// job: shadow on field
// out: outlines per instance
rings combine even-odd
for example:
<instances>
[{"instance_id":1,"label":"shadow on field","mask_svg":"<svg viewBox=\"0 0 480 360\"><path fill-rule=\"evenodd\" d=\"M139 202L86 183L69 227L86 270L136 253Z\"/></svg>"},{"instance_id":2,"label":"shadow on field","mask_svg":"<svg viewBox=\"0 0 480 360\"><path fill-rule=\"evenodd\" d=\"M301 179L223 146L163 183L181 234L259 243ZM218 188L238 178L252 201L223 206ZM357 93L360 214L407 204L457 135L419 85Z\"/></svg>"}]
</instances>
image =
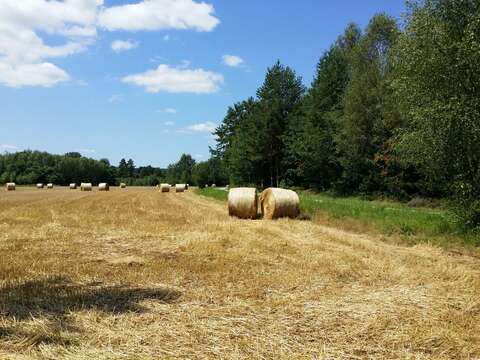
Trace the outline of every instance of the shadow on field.
<instances>
[{"instance_id":1,"label":"shadow on field","mask_svg":"<svg viewBox=\"0 0 480 360\"><path fill-rule=\"evenodd\" d=\"M66 337L61 334L81 331L71 321L68 315L72 312L83 310L94 310L99 312L115 314L130 313L144 313L147 309L140 305L140 301L150 299L157 300L164 303L171 303L177 300L182 294L178 291L162 288L141 288L122 285L110 286L101 283L77 284L64 277L57 276L15 284L9 284L0 288L0 319L8 320L0 324L0 340L12 341L18 344L31 346L46 343L59 343L67 346L75 338ZM16 324L9 327L4 325L9 322ZM31 324L33 319L35 319L33 327Z\"/></svg>"}]
</instances>

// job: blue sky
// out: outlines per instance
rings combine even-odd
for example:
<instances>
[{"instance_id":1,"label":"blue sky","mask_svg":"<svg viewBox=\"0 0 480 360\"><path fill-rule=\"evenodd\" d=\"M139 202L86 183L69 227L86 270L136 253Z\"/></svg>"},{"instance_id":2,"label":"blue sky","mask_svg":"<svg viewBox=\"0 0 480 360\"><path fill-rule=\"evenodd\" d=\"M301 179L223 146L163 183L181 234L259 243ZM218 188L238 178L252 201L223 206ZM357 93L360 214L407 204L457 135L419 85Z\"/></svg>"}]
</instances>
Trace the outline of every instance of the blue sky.
<instances>
[{"instance_id":1,"label":"blue sky","mask_svg":"<svg viewBox=\"0 0 480 360\"><path fill-rule=\"evenodd\" d=\"M204 2L188 0L68 0L53 3L47 0L1 0L0 15L0 152L32 149L60 153L75 151L94 158L107 158L116 165L122 157L134 159L137 165L165 166L177 160L182 153L190 153L199 161L208 159L208 146L214 143L209 131L222 120L229 105L253 95L262 82L266 69L278 59L296 70L307 86L311 82L318 59L350 22L356 22L363 28L376 12L385 12L399 19L405 9L403 0L345 0L329 1L309 0L289 1L267 0L208 0Z\"/></svg>"}]
</instances>

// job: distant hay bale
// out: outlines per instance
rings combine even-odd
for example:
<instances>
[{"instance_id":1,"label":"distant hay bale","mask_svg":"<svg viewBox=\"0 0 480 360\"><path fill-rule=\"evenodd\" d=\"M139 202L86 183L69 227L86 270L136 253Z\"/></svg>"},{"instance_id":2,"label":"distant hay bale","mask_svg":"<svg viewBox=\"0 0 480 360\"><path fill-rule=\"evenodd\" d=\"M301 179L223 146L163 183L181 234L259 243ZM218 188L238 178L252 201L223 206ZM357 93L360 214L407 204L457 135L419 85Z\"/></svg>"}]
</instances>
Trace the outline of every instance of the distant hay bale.
<instances>
[{"instance_id":1,"label":"distant hay bale","mask_svg":"<svg viewBox=\"0 0 480 360\"><path fill-rule=\"evenodd\" d=\"M43 189L44 188L44 184L42 183L37 183L36 185L37 189Z\"/></svg>"},{"instance_id":2,"label":"distant hay bale","mask_svg":"<svg viewBox=\"0 0 480 360\"><path fill-rule=\"evenodd\" d=\"M52 183L48 183L46 187L48 188L46 189L53 189L53 184Z\"/></svg>"},{"instance_id":3,"label":"distant hay bale","mask_svg":"<svg viewBox=\"0 0 480 360\"><path fill-rule=\"evenodd\" d=\"M120 183L120 188L124 189L125 187L126 189L126 184L124 183Z\"/></svg>"},{"instance_id":4,"label":"distant hay bale","mask_svg":"<svg viewBox=\"0 0 480 360\"><path fill-rule=\"evenodd\" d=\"M276 188L268 188L262 192L260 199L260 203L262 214L265 219L275 219L285 217L296 218L300 212L300 201L297 193L291 190Z\"/></svg>"},{"instance_id":5,"label":"distant hay bale","mask_svg":"<svg viewBox=\"0 0 480 360\"><path fill-rule=\"evenodd\" d=\"M81 183L80 188L81 191L92 191L92 184L90 183Z\"/></svg>"},{"instance_id":6,"label":"distant hay bale","mask_svg":"<svg viewBox=\"0 0 480 360\"><path fill-rule=\"evenodd\" d=\"M106 183L99 183L98 188L99 191L109 191L109 185Z\"/></svg>"},{"instance_id":7,"label":"distant hay bale","mask_svg":"<svg viewBox=\"0 0 480 360\"><path fill-rule=\"evenodd\" d=\"M184 184L176 184L175 187L175 192L177 193L184 192L186 188L186 185Z\"/></svg>"},{"instance_id":8,"label":"distant hay bale","mask_svg":"<svg viewBox=\"0 0 480 360\"><path fill-rule=\"evenodd\" d=\"M160 184L160 188L159 192L163 193L170 192L170 187L172 187L168 184Z\"/></svg>"},{"instance_id":9,"label":"distant hay bale","mask_svg":"<svg viewBox=\"0 0 480 360\"><path fill-rule=\"evenodd\" d=\"M76 183L71 183L69 186L69 188L74 190L74 189L78 188L77 187Z\"/></svg>"},{"instance_id":10,"label":"distant hay bale","mask_svg":"<svg viewBox=\"0 0 480 360\"><path fill-rule=\"evenodd\" d=\"M212 184L211 186L212 188L216 188L216 184Z\"/></svg>"},{"instance_id":11,"label":"distant hay bale","mask_svg":"<svg viewBox=\"0 0 480 360\"><path fill-rule=\"evenodd\" d=\"M6 183L6 191L12 191L16 190L16 184L12 182L8 182L10 183Z\"/></svg>"},{"instance_id":12,"label":"distant hay bale","mask_svg":"<svg viewBox=\"0 0 480 360\"><path fill-rule=\"evenodd\" d=\"M255 188L234 188L230 190L228 196L228 207L229 215L237 217L243 219L255 219L257 216L257 196Z\"/></svg>"}]
</instances>

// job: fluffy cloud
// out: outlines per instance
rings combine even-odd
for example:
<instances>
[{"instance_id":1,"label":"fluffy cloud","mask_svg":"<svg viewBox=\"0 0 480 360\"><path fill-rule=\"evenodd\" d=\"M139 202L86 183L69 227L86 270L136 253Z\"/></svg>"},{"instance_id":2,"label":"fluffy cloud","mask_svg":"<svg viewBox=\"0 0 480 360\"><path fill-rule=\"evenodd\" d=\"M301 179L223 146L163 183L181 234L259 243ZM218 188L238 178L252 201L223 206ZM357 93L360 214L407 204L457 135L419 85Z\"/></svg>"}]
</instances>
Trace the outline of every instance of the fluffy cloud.
<instances>
[{"instance_id":1,"label":"fluffy cloud","mask_svg":"<svg viewBox=\"0 0 480 360\"><path fill-rule=\"evenodd\" d=\"M211 31L219 24L219 20L213 16L214 10L213 6L204 2L198 3L192 0L145 0L138 3L115 6L103 9L99 15L99 25L111 31L116 30L125 30L129 31L148 30L177 29L194 29L198 31Z\"/></svg>"},{"instance_id":2,"label":"fluffy cloud","mask_svg":"<svg viewBox=\"0 0 480 360\"><path fill-rule=\"evenodd\" d=\"M128 41L120 40L116 40L111 43L111 49L116 52L118 53L119 52L130 50L136 48L138 45L138 43L133 41L127 40Z\"/></svg>"},{"instance_id":3,"label":"fluffy cloud","mask_svg":"<svg viewBox=\"0 0 480 360\"><path fill-rule=\"evenodd\" d=\"M191 125L187 127L187 130L197 132L205 132L212 133L215 129L217 126L215 123L211 122L207 122L203 123L199 123Z\"/></svg>"},{"instance_id":4,"label":"fluffy cloud","mask_svg":"<svg viewBox=\"0 0 480 360\"><path fill-rule=\"evenodd\" d=\"M158 111L158 112L170 114L176 114L177 112L178 111L174 108L165 108Z\"/></svg>"},{"instance_id":5,"label":"fluffy cloud","mask_svg":"<svg viewBox=\"0 0 480 360\"><path fill-rule=\"evenodd\" d=\"M224 55L222 58L224 64L231 67L237 67L241 66L244 62L245 61L241 58L237 56L233 55Z\"/></svg>"},{"instance_id":6,"label":"fluffy cloud","mask_svg":"<svg viewBox=\"0 0 480 360\"><path fill-rule=\"evenodd\" d=\"M135 0L136 3L105 8L103 0L0 0L0 84L16 87L29 86L41 86L48 87L69 80L70 76L64 70L53 64L51 59L69 56L86 50L96 39L98 26L111 31L118 30L136 31L141 30L180 29L193 29L199 31L212 31L220 21L213 15L214 11L213 5L192 0ZM135 43L118 41L111 44L113 50L118 51L127 50L135 47ZM55 37L60 40L57 46L44 43L43 34Z\"/></svg>"},{"instance_id":7,"label":"fluffy cloud","mask_svg":"<svg viewBox=\"0 0 480 360\"><path fill-rule=\"evenodd\" d=\"M161 64L156 69L147 71L143 73L130 75L123 78L122 81L126 83L144 87L147 92L154 93L162 92L177 93L212 93L217 91L224 79L223 75L201 69L173 68L165 64Z\"/></svg>"},{"instance_id":8,"label":"fluffy cloud","mask_svg":"<svg viewBox=\"0 0 480 360\"><path fill-rule=\"evenodd\" d=\"M0 144L0 149L3 150L7 151L12 150L17 150L20 148L14 145L2 144Z\"/></svg>"},{"instance_id":9,"label":"fluffy cloud","mask_svg":"<svg viewBox=\"0 0 480 360\"><path fill-rule=\"evenodd\" d=\"M66 0L62 2L42 0L3 0L0 9L0 83L9 86L19 87L24 86L52 86L60 82L69 80L69 74L44 59L68 56L85 50L91 41L96 35L96 26L97 8L104 3L100 0ZM65 43L57 46L47 46L38 34L42 32L51 35L56 35L65 38Z\"/></svg>"}]
</instances>

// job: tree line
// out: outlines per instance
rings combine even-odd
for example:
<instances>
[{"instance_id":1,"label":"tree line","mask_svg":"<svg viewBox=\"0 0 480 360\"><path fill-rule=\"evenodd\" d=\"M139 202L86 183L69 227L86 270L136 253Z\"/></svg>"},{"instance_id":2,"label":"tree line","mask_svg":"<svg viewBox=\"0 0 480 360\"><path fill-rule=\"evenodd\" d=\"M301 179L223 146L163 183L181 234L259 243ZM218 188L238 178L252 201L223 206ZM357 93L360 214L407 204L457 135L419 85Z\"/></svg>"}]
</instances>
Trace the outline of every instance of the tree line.
<instances>
[{"instance_id":1,"label":"tree line","mask_svg":"<svg viewBox=\"0 0 480 360\"><path fill-rule=\"evenodd\" d=\"M294 70L278 62L268 69L263 83L254 96L231 106L221 124L215 131L217 146L211 150L213 159L221 164L232 184L251 184L259 187L274 186L297 186L343 194L376 194L405 199L417 196L450 198L457 213L468 227L479 227L480 221L480 1L423 0L409 2L404 26L400 27L396 20L385 14L375 15L364 30L351 23L319 60L313 82L307 89Z\"/></svg>"}]
</instances>

